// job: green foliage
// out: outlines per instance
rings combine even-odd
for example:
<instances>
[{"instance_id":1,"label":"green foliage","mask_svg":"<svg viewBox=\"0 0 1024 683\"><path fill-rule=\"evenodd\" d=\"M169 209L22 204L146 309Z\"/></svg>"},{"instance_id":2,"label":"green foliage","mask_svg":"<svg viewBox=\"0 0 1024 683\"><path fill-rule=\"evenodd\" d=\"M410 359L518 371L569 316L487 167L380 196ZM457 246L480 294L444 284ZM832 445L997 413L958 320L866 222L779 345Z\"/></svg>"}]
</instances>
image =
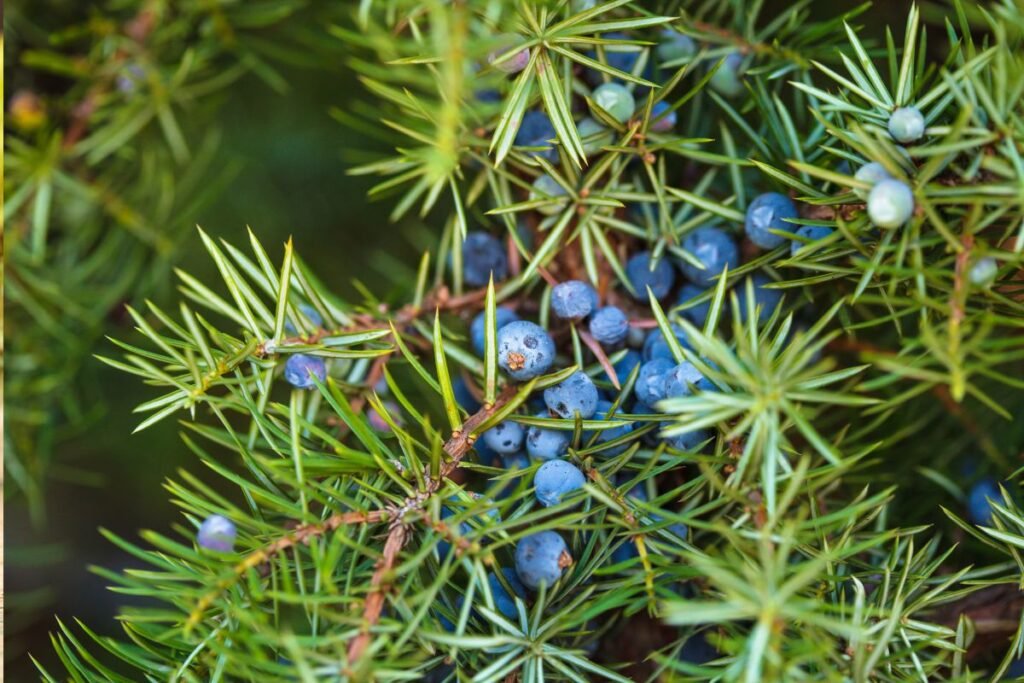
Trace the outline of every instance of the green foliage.
<instances>
[{"instance_id":1,"label":"green foliage","mask_svg":"<svg viewBox=\"0 0 1024 683\"><path fill-rule=\"evenodd\" d=\"M358 102L337 117L393 141L396 153L352 170L384 178L371 194L394 203L395 218L417 207L442 226L399 308L372 295L349 302L329 292L287 243L280 259L253 237L247 251L200 234L222 280L216 286L179 271L184 299L178 310L130 311L141 340L116 342L123 354L103 359L155 387L138 427L179 416L184 441L229 493L184 470L167 487L186 520L172 535L144 531L142 545L109 536L146 566L118 574L100 570L118 590L151 602L123 613L121 641L62 623L54 639L63 664L76 680L290 680L611 680L874 681L999 679L1024 649L1024 625L987 634L974 604L1024 584L1024 516L1013 494L1019 477L1012 461L1024 443L1024 312L1020 270L1024 264L1024 108L1024 9L1014 2L910 8L901 44L888 31L882 48L861 37L866 7L816 22L803 1L769 17L763 2L457 3L366 1L328 31L347 43L372 103ZM717 388L635 409L631 399L637 373L606 382L610 357L573 325L566 330L563 367L522 385L508 382L497 372L496 305L511 306L548 324L551 285L569 278L589 279L642 328L661 327L676 359L691 361ZM699 299L711 308L702 330L680 317L682 307L631 302L622 263L635 250L695 262L682 246L685 235L708 222L739 230L750 198L764 190L789 192L803 207L797 224L832 227L832 236L805 246L750 253ZM588 475L584 490L550 509L535 505L530 467L505 469L474 447L475 437L505 418L573 433L568 458ZM488 576L511 562L516 541L545 528L560 531L574 555L561 580L502 614ZM625 412L605 421L530 417L529 396L578 369L591 375ZM917 208L907 225L889 230L871 226L853 170L870 161L911 185ZM461 237L480 226L501 230L513 259L509 279L472 292L462 282ZM1009 482L987 525L963 521L965 488L984 474ZM638 102L637 114L623 125L594 105L591 88L614 77L629 85ZM192 540L200 520L216 512L236 522L240 537L232 554L201 550ZM540 108L551 117L557 158L513 143L525 111ZM295 352L326 359L329 377L310 391L292 389L282 378L283 364ZM895 144L885 130L889 112L902 104L922 109L928 134L908 147ZM660 32L667 26L695 38L699 51L648 73ZM760 322L748 274L766 273L784 302ZM741 94L719 93L713 78L733 49L744 55ZM576 125L587 114L607 126L611 140L590 152ZM712 429L708 443L683 451L652 437ZM481 311L487 321L483 359L467 343L466 322ZM455 378L479 388L484 407L471 413L456 401ZM678 656L690 638L706 638L716 655L699 663ZM526 69L507 78L488 65L528 49ZM651 129L658 101L680 115L673 131ZM999 263L994 282L974 282L970 270L984 256ZM533 180L550 174L565 195L532 196ZM637 54L631 74L610 63L615 50ZM635 430L608 442L595 433L630 422ZM672 323L684 328L690 347L673 341ZM648 638L638 624L661 626Z\"/></svg>"}]
</instances>

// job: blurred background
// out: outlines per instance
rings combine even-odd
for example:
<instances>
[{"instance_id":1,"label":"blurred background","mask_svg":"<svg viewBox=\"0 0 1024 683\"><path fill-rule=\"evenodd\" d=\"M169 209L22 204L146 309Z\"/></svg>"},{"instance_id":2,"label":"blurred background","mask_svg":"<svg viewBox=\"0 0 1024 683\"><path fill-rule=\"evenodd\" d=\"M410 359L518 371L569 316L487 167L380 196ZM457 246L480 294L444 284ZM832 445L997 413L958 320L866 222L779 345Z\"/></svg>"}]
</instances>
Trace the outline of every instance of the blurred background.
<instances>
[{"instance_id":1,"label":"blurred background","mask_svg":"<svg viewBox=\"0 0 1024 683\"><path fill-rule=\"evenodd\" d=\"M386 145L332 117L332 109L351 113L364 92L347 68L339 40L336 49L310 64L275 63L275 69L288 88L275 93L262 78L250 71L215 96L212 124L224 133L216 153L218 161L231 163L236 173L206 204L172 217L185 232L172 264L209 281L216 273L193 228L198 224L213 236L244 247L249 224L275 259L289 235L295 236L296 248L324 281L343 297L357 298L356 279L380 296L394 295L409 280L410 266L429 241L431 232L414 218L395 225L388 222L389 205L365 200L374 179L348 176L344 170ZM91 416L82 427L52 441L54 461L60 464L45 481L41 514L31 515L25 497L8 484L5 505L6 566L5 669L10 681L37 680L27 652L46 663L54 660L48 634L54 627L54 615L66 620L78 617L101 632L114 632L116 608L131 601L104 590L104 581L87 570L91 564L117 569L131 566L131 559L97 533L100 526L132 540L142 528L165 529L176 513L161 483L178 469L195 465L172 420L163 421L139 434L130 435L138 420L131 410L154 394L134 378L99 363L90 354L118 356L117 348L98 335L80 371L89 390ZM74 81L38 69L27 57L53 34L98 20L98 7L88 2L23 0L9 4L5 20L5 94L10 118L12 92L28 89L43 96L61 97ZM120 305L112 308L102 324L102 334L132 341L132 324ZM881 2L870 15L876 36L890 17L902 18L909 2ZM144 292L162 306L173 306L177 298L172 273L165 272L164 280ZM841 0L814 3L822 12L835 13L858 3ZM187 140L200 135L195 122L184 116L178 119ZM9 312L4 335L29 333L25 327L13 328ZM267 45L274 45L276 27L269 27L260 36ZM7 404L17 407L19 396L6 385ZM136 7L144 2L118 2L111 7ZM21 227L7 219L8 232ZM20 359L8 357L6 370Z\"/></svg>"}]
</instances>

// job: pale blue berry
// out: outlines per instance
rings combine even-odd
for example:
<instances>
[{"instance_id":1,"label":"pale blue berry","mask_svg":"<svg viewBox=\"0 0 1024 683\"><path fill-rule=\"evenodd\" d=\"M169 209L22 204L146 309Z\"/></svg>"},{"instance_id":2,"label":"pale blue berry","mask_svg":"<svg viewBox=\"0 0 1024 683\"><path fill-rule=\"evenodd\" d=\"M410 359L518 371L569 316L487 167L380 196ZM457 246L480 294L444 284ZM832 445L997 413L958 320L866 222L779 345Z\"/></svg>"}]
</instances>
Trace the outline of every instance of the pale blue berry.
<instances>
[{"instance_id":1,"label":"pale blue berry","mask_svg":"<svg viewBox=\"0 0 1024 683\"><path fill-rule=\"evenodd\" d=\"M652 107L650 131L661 133L670 132L675 128L678 117L676 110L669 111L671 106L665 101L657 101Z\"/></svg>"},{"instance_id":2,"label":"pale blue berry","mask_svg":"<svg viewBox=\"0 0 1024 683\"><path fill-rule=\"evenodd\" d=\"M545 215L553 215L562 211L566 203L565 199L568 194L565 188L551 176L547 174L542 174L535 179L531 186L529 197L530 201L545 200L545 203L536 207L537 211Z\"/></svg>"},{"instance_id":3,"label":"pale blue berry","mask_svg":"<svg viewBox=\"0 0 1024 683\"><path fill-rule=\"evenodd\" d=\"M487 285L492 274L495 281L504 280L508 275L508 258L506 250L500 240L486 232L474 231L468 233L461 246L463 265L463 279L466 284L472 287L482 287Z\"/></svg>"},{"instance_id":4,"label":"pale blue berry","mask_svg":"<svg viewBox=\"0 0 1024 683\"><path fill-rule=\"evenodd\" d=\"M643 360L642 356L637 350L629 349L625 353L618 361L612 364L620 384L625 382L635 367L641 364ZM611 378L605 374L605 379L609 382Z\"/></svg>"},{"instance_id":5,"label":"pale blue berry","mask_svg":"<svg viewBox=\"0 0 1024 683\"><path fill-rule=\"evenodd\" d=\"M868 196L867 203L867 211L872 223L877 227L886 228L898 228L908 221L913 214L915 206L914 197L911 189L906 183L895 179L887 179L879 182L874 186Z\"/></svg>"},{"instance_id":6,"label":"pale blue berry","mask_svg":"<svg viewBox=\"0 0 1024 683\"><path fill-rule=\"evenodd\" d=\"M650 251L644 251L635 254L627 261L625 271L633 290L633 296L639 301L648 301L648 286L656 299L662 299L668 294L675 282L675 275L672 267L666 259L662 258L654 266Z\"/></svg>"},{"instance_id":7,"label":"pale blue berry","mask_svg":"<svg viewBox=\"0 0 1024 683\"><path fill-rule=\"evenodd\" d=\"M881 163L875 162L871 162L859 168L854 177L857 180L868 183L872 188L879 182L883 180L892 179L891 175ZM866 190L858 188L853 192L862 199L866 199L870 191L870 188Z\"/></svg>"},{"instance_id":8,"label":"pale blue berry","mask_svg":"<svg viewBox=\"0 0 1024 683\"><path fill-rule=\"evenodd\" d=\"M907 143L915 141L923 136L925 129L925 120L920 110L912 106L898 108L891 113L888 123L888 129L891 136L900 143Z\"/></svg>"},{"instance_id":9,"label":"pale blue berry","mask_svg":"<svg viewBox=\"0 0 1024 683\"><path fill-rule=\"evenodd\" d=\"M525 48L519 50L510 55L510 46L517 42L518 38L514 36L506 36L501 40L507 46L495 50L488 55L487 59L488 63L503 72L508 74L517 73L523 70L528 65L530 58L530 51Z\"/></svg>"},{"instance_id":10,"label":"pale blue berry","mask_svg":"<svg viewBox=\"0 0 1024 683\"><path fill-rule=\"evenodd\" d=\"M730 52L710 79L710 86L717 92L728 97L736 97L744 92L743 73L744 60L743 55L738 52Z\"/></svg>"},{"instance_id":11,"label":"pale blue berry","mask_svg":"<svg viewBox=\"0 0 1024 683\"><path fill-rule=\"evenodd\" d=\"M686 235L682 247L704 265L703 269L685 260L679 260L680 268L692 283L699 285L709 286L717 282L717 278L727 266L731 271L740 264L739 250L734 239L722 229L709 226L702 226Z\"/></svg>"},{"instance_id":12,"label":"pale blue berry","mask_svg":"<svg viewBox=\"0 0 1024 683\"><path fill-rule=\"evenodd\" d=\"M986 287L992 284L995 280L998 273L998 263L996 259L992 257L983 257L974 263L970 269L968 274L970 282L975 286Z\"/></svg>"},{"instance_id":13,"label":"pale blue berry","mask_svg":"<svg viewBox=\"0 0 1024 683\"><path fill-rule=\"evenodd\" d=\"M594 339L603 345L610 346L617 346L626 340L629 330L629 322L625 313L617 307L607 306L598 310L592 317L589 324L589 330Z\"/></svg>"},{"instance_id":14,"label":"pale blue berry","mask_svg":"<svg viewBox=\"0 0 1024 683\"><path fill-rule=\"evenodd\" d=\"M476 354L482 357L485 353L486 333L486 315L484 311L473 318L470 329L471 343ZM519 319L518 315L513 311L507 308L501 307L496 307L495 314L496 332L506 325Z\"/></svg>"},{"instance_id":15,"label":"pale blue berry","mask_svg":"<svg viewBox=\"0 0 1024 683\"><path fill-rule=\"evenodd\" d=\"M656 358L660 358L673 361L675 357L669 344L660 328L656 328L651 330L644 342L642 352L644 360L652 360ZM683 348L691 348L690 344L685 332L681 326L673 323L671 328L676 339Z\"/></svg>"},{"instance_id":16,"label":"pale blue berry","mask_svg":"<svg viewBox=\"0 0 1024 683\"><path fill-rule=\"evenodd\" d=\"M218 514L213 514L206 518L200 525L197 535L197 541L199 546L205 549L221 552L232 552L237 534L236 525L228 519Z\"/></svg>"},{"instance_id":17,"label":"pale blue berry","mask_svg":"<svg viewBox=\"0 0 1024 683\"><path fill-rule=\"evenodd\" d=\"M794 236L802 239L794 239L790 244L791 255L795 255L798 251L809 244L822 240L828 237L833 233L833 229L826 226L821 226L805 225L800 227L795 231Z\"/></svg>"},{"instance_id":18,"label":"pale blue berry","mask_svg":"<svg viewBox=\"0 0 1024 683\"><path fill-rule=\"evenodd\" d=\"M326 381L326 364L322 358L306 354L291 354L286 361L283 374L286 381L296 388L303 389L310 389L316 386L314 378L322 383Z\"/></svg>"},{"instance_id":19,"label":"pale blue berry","mask_svg":"<svg viewBox=\"0 0 1024 683\"><path fill-rule=\"evenodd\" d=\"M549 507L560 503L564 497L581 488L585 482L585 477L581 470L571 463L562 459L552 459L543 463L537 470L534 477L535 495L539 503L545 507Z\"/></svg>"},{"instance_id":20,"label":"pale blue berry","mask_svg":"<svg viewBox=\"0 0 1024 683\"><path fill-rule=\"evenodd\" d=\"M666 29L661 32L655 53L660 65L671 63L692 57L697 51L697 45L691 37L674 30Z\"/></svg>"},{"instance_id":21,"label":"pale blue berry","mask_svg":"<svg viewBox=\"0 0 1024 683\"><path fill-rule=\"evenodd\" d=\"M542 111L533 110L525 114L514 141L516 146L542 149L530 151L530 155L541 155L554 162L557 158L557 151L552 145L550 141L558 137L548 116Z\"/></svg>"},{"instance_id":22,"label":"pale blue berry","mask_svg":"<svg viewBox=\"0 0 1024 683\"><path fill-rule=\"evenodd\" d=\"M593 90L592 99L596 105L606 112L614 119L621 123L625 123L632 115L635 108L635 101L631 92L623 85L616 83L606 83Z\"/></svg>"},{"instance_id":23,"label":"pale blue berry","mask_svg":"<svg viewBox=\"0 0 1024 683\"><path fill-rule=\"evenodd\" d=\"M502 369L514 379L524 381L540 375L548 371L553 364L556 352L554 342L546 330L532 322L520 320L507 324L498 331L498 362Z\"/></svg>"},{"instance_id":24,"label":"pale blue berry","mask_svg":"<svg viewBox=\"0 0 1024 683\"><path fill-rule=\"evenodd\" d=\"M583 419L589 419L595 412L598 399L598 391L592 380L583 371L577 371L568 378L559 384L544 389L544 400L549 410L563 419L574 419L577 414Z\"/></svg>"},{"instance_id":25,"label":"pale blue berry","mask_svg":"<svg viewBox=\"0 0 1024 683\"><path fill-rule=\"evenodd\" d=\"M597 431L597 437L595 445L599 446L626 436L633 431L633 424L628 423L621 426ZM609 420L615 418L622 413L621 409L612 411L612 403L605 401L600 401L594 419ZM614 457L626 451L629 447L629 443L622 443L612 446L607 446L600 449L600 455L608 457Z\"/></svg>"},{"instance_id":26,"label":"pale blue berry","mask_svg":"<svg viewBox=\"0 0 1024 683\"><path fill-rule=\"evenodd\" d=\"M317 310L308 304L298 304L298 308L301 313L309 322L314 327L319 328L323 327L324 323L323 318ZM286 320L284 328L289 334L297 334L297 329L290 320Z\"/></svg>"},{"instance_id":27,"label":"pale blue berry","mask_svg":"<svg viewBox=\"0 0 1024 683\"><path fill-rule=\"evenodd\" d=\"M542 460L550 460L565 455L570 443L572 432L565 430L546 428L532 425L527 429L526 442L526 448L529 455L534 458ZM536 417L550 417L546 410L537 414Z\"/></svg>"},{"instance_id":28,"label":"pale blue berry","mask_svg":"<svg viewBox=\"0 0 1024 683\"><path fill-rule=\"evenodd\" d=\"M788 220L799 217L795 203L786 196L778 193L770 192L759 195L754 199L748 207L746 214L745 225L746 234L753 243L764 249L773 249L784 244L787 240L785 236L776 234L770 231L777 231L791 233L798 227Z\"/></svg>"},{"instance_id":29,"label":"pale blue berry","mask_svg":"<svg viewBox=\"0 0 1024 683\"><path fill-rule=\"evenodd\" d=\"M528 469L531 465L531 459L525 454L521 452L501 457L502 465L509 470L523 470Z\"/></svg>"},{"instance_id":30,"label":"pale blue berry","mask_svg":"<svg viewBox=\"0 0 1024 683\"><path fill-rule=\"evenodd\" d=\"M526 431L522 425L510 420L499 423L482 434L482 438L490 449L502 456L509 455L518 452L522 449Z\"/></svg>"},{"instance_id":31,"label":"pale blue berry","mask_svg":"<svg viewBox=\"0 0 1024 683\"><path fill-rule=\"evenodd\" d=\"M634 387L636 398L643 403L650 406L665 398L666 394L666 384L668 376L675 366L673 361L663 358L655 358L642 364Z\"/></svg>"},{"instance_id":32,"label":"pale blue berry","mask_svg":"<svg viewBox=\"0 0 1024 683\"><path fill-rule=\"evenodd\" d=\"M523 584L534 591L543 584L551 587L560 579L564 569L571 566L573 559L564 540L556 531L544 530L522 538L516 545L515 554L515 564L516 572Z\"/></svg>"},{"instance_id":33,"label":"pale blue berry","mask_svg":"<svg viewBox=\"0 0 1024 683\"><path fill-rule=\"evenodd\" d=\"M614 136L613 132L595 119L591 117L586 117L577 124L577 130L582 142L582 147L585 154L590 155L596 154L602 150L602 148L614 142Z\"/></svg>"},{"instance_id":34,"label":"pale blue berry","mask_svg":"<svg viewBox=\"0 0 1024 683\"><path fill-rule=\"evenodd\" d=\"M551 305L553 311L559 318L574 320L585 318L595 311L599 305L597 291L588 283L577 280L571 280L557 284L552 288Z\"/></svg>"},{"instance_id":35,"label":"pale blue berry","mask_svg":"<svg viewBox=\"0 0 1024 683\"><path fill-rule=\"evenodd\" d=\"M713 390L714 386L693 364L687 361L677 364L667 375L665 382L665 392L666 398L682 397L691 395L694 390L705 391Z\"/></svg>"}]
</instances>

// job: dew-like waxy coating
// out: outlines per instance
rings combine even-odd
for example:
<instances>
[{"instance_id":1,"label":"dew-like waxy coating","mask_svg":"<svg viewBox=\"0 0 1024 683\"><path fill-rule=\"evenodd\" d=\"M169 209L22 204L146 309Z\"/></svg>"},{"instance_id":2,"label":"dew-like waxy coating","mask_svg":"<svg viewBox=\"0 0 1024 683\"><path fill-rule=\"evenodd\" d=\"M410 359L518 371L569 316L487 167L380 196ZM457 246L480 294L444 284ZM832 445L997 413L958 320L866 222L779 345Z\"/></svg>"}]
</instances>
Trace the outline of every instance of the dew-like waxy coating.
<instances>
[{"instance_id":1,"label":"dew-like waxy coating","mask_svg":"<svg viewBox=\"0 0 1024 683\"><path fill-rule=\"evenodd\" d=\"M702 226L687 234L683 242L683 249L704 265L703 269L685 260L679 259L680 268L691 282L698 285L711 286L717 282L716 278L727 266L731 272L740 264L739 249L734 239L722 229L709 226Z\"/></svg>"},{"instance_id":2,"label":"dew-like waxy coating","mask_svg":"<svg viewBox=\"0 0 1024 683\"><path fill-rule=\"evenodd\" d=\"M560 212L564 207L565 203L564 199L567 195L567 190L551 176L546 173L537 177L532 184L529 197L530 200L548 200L548 203L537 207L537 211L546 215L553 215Z\"/></svg>"},{"instance_id":3,"label":"dew-like waxy coating","mask_svg":"<svg viewBox=\"0 0 1024 683\"><path fill-rule=\"evenodd\" d=\"M675 357L669 344L660 328L655 328L649 332L644 342L642 352L644 360L647 361L659 358L670 360L674 360ZM675 338L682 347L687 348L691 348L690 344L685 332L681 326L673 323L671 326Z\"/></svg>"},{"instance_id":4,"label":"dew-like waxy coating","mask_svg":"<svg viewBox=\"0 0 1024 683\"><path fill-rule=\"evenodd\" d=\"M516 573L524 585L533 590L538 589L543 583L550 587L560 579L564 569L572 565L572 557L564 540L556 531L544 530L522 538L516 545L515 554L515 563Z\"/></svg>"},{"instance_id":5,"label":"dew-like waxy coating","mask_svg":"<svg viewBox=\"0 0 1024 683\"><path fill-rule=\"evenodd\" d=\"M326 364L322 358L306 354L291 354L285 364L283 375L286 381L293 386L300 389L313 389L316 385L314 377L322 383L326 380Z\"/></svg>"},{"instance_id":6,"label":"dew-like waxy coating","mask_svg":"<svg viewBox=\"0 0 1024 683\"><path fill-rule=\"evenodd\" d=\"M633 290L632 294L638 301L647 302L649 297L646 289L650 288L656 299L662 299L668 294L675 282L675 272L666 258L660 258L652 271L651 266L652 261L650 252L643 251L635 254L627 261L625 271Z\"/></svg>"},{"instance_id":7,"label":"dew-like waxy coating","mask_svg":"<svg viewBox=\"0 0 1024 683\"><path fill-rule=\"evenodd\" d=\"M596 409L598 398L598 391L592 380L583 371L577 371L561 383L544 389L544 400L549 410L554 414L564 419L573 419L578 415L583 419L590 419Z\"/></svg>"},{"instance_id":8,"label":"dew-like waxy coating","mask_svg":"<svg viewBox=\"0 0 1024 683\"><path fill-rule=\"evenodd\" d=\"M630 434L635 426L631 422L621 426L597 431L597 437L595 445L605 444ZM594 419L605 420L616 419L622 413L621 409L612 412L612 403L607 401L599 401L598 406ZM629 442L603 448L599 454L604 457L614 457L626 451L629 447ZM590 433L585 435L584 441L589 441Z\"/></svg>"},{"instance_id":9,"label":"dew-like waxy coating","mask_svg":"<svg viewBox=\"0 0 1024 683\"><path fill-rule=\"evenodd\" d=\"M497 424L492 428L484 432L481 438L485 441L490 449L502 456L514 454L522 449L525 437L525 429L520 423L507 420Z\"/></svg>"},{"instance_id":10,"label":"dew-like waxy coating","mask_svg":"<svg viewBox=\"0 0 1024 683\"><path fill-rule=\"evenodd\" d=\"M666 384L668 375L676 365L673 361L663 358L656 358L642 363L634 388L636 398L643 403L650 406L665 398L666 392Z\"/></svg>"},{"instance_id":11,"label":"dew-like waxy coating","mask_svg":"<svg viewBox=\"0 0 1024 683\"><path fill-rule=\"evenodd\" d=\"M896 179L886 179L876 183L868 195L867 204L867 211L872 223L877 227L886 228L894 228L899 227L906 223L913 214L915 205L913 193L908 184Z\"/></svg>"},{"instance_id":12,"label":"dew-like waxy coating","mask_svg":"<svg viewBox=\"0 0 1024 683\"><path fill-rule=\"evenodd\" d=\"M624 86L618 83L606 83L593 90L592 99L596 105L605 111L613 118L621 123L628 121L632 115L635 108L635 101L631 92Z\"/></svg>"},{"instance_id":13,"label":"dew-like waxy coating","mask_svg":"<svg viewBox=\"0 0 1024 683\"><path fill-rule=\"evenodd\" d=\"M629 322L625 313L616 306L607 306L598 310L592 317L589 324L589 330L594 339L603 345L610 346L617 346L625 341L629 332Z\"/></svg>"},{"instance_id":14,"label":"dew-like waxy coating","mask_svg":"<svg viewBox=\"0 0 1024 683\"><path fill-rule=\"evenodd\" d=\"M486 333L486 316L485 312L480 312L473 320L471 324L470 331L471 340L473 348L477 355L482 357L485 353ZM518 315L513 311L507 308L501 307L497 307L495 311L495 317L496 329L499 330L506 325L519 319Z\"/></svg>"},{"instance_id":15,"label":"dew-like waxy coating","mask_svg":"<svg viewBox=\"0 0 1024 683\"><path fill-rule=\"evenodd\" d=\"M686 360L674 367L668 374L665 381L665 392L666 398L680 397L691 395L695 389L701 391L707 391L714 388L711 382L705 378L701 372L691 363Z\"/></svg>"},{"instance_id":16,"label":"dew-like waxy coating","mask_svg":"<svg viewBox=\"0 0 1024 683\"><path fill-rule=\"evenodd\" d=\"M674 30L666 29L661 32L655 54L660 65L692 57L697 51L697 46L694 40L689 36Z\"/></svg>"},{"instance_id":17,"label":"dew-like waxy coating","mask_svg":"<svg viewBox=\"0 0 1024 683\"><path fill-rule=\"evenodd\" d=\"M871 162L861 167L854 175L855 179L867 183L873 188L875 184L883 180L890 179L892 176L881 163L875 162ZM862 199L866 199L870 191L870 188L866 190L857 187L854 191L856 195Z\"/></svg>"},{"instance_id":18,"label":"dew-like waxy coating","mask_svg":"<svg viewBox=\"0 0 1024 683\"><path fill-rule=\"evenodd\" d=\"M559 318L574 320L585 318L595 311L598 306L598 294L594 287L588 283L578 280L570 280L556 285L552 288L551 304L552 310Z\"/></svg>"},{"instance_id":19,"label":"dew-like waxy coating","mask_svg":"<svg viewBox=\"0 0 1024 683\"><path fill-rule=\"evenodd\" d=\"M998 273L998 263L996 259L992 257L983 257L974 263L969 270L968 276L971 283L976 286L984 287L992 284L995 280Z\"/></svg>"},{"instance_id":20,"label":"dew-like waxy coating","mask_svg":"<svg viewBox=\"0 0 1024 683\"><path fill-rule=\"evenodd\" d=\"M582 146L583 150L586 155L592 155L600 152L603 147L614 143L614 133L609 129L595 119L588 116L581 120L577 125L577 131L583 144Z\"/></svg>"},{"instance_id":21,"label":"dew-like waxy coating","mask_svg":"<svg viewBox=\"0 0 1024 683\"><path fill-rule=\"evenodd\" d=\"M566 454L572 436L572 432L565 430L546 428L533 425L528 428L526 438L526 449L530 456L542 460L548 460L560 457ZM546 409L535 416L537 417L551 417Z\"/></svg>"},{"instance_id":22,"label":"dew-like waxy coating","mask_svg":"<svg viewBox=\"0 0 1024 683\"><path fill-rule=\"evenodd\" d=\"M498 362L502 369L515 380L524 381L545 373L552 367L556 351L554 342L546 330L532 322L520 320L505 325L498 332Z\"/></svg>"},{"instance_id":23,"label":"dew-like waxy coating","mask_svg":"<svg viewBox=\"0 0 1024 683\"><path fill-rule=\"evenodd\" d=\"M585 476L576 466L564 459L553 459L545 462L536 470L534 478L535 496L541 505L548 507L559 504L565 496L581 488L585 482Z\"/></svg>"},{"instance_id":24,"label":"dew-like waxy coating","mask_svg":"<svg viewBox=\"0 0 1024 683\"><path fill-rule=\"evenodd\" d=\"M487 285L492 273L495 282L503 280L508 276L508 257L505 248L500 240L488 233L480 231L474 231L468 233L461 246L463 265L463 279L466 284L472 287L482 287Z\"/></svg>"},{"instance_id":25,"label":"dew-like waxy coating","mask_svg":"<svg viewBox=\"0 0 1024 683\"><path fill-rule=\"evenodd\" d=\"M751 202L747 209L745 221L745 228L748 238L755 244L764 249L773 249L788 241L785 236L774 234L770 231L779 231L792 233L798 226L788 221L799 217L795 203L786 196L779 193L770 192L759 195Z\"/></svg>"},{"instance_id":26,"label":"dew-like waxy coating","mask_svg":"<svg viewBox=\"0 0 1024 683\"><path fill-rule=\"evenodd\" d=\"M215 513L206 518L201 524L197 533L197 541L199 546L205 549L221 552L229 552L233 549L237 534L236 525L228 519Z\"/></svg>"},{"instance_id":27,"label":"dew-like waxy coating","mask_svg":"<svg viewBox=\"0 0 1024 683\"><path fill-rule=\"evenodd\" d=\"M925 120L920 110L912 106L896 108L890 116L888 123L888 129L891 136L900 143L908 143L916 141L924 135L925 129Z\"/></svg>"},{"instance_id":28,"label":"dew-like waxy coating","mask_svg":"<svg viewBox=\"0 0 1024 683\"><path fill-rule=\"evenodd\" d=\"M711 77L709 84L715 91L727 97L736 97L745 91L743 80L744 62L743 55L738 52L732 52L727 55L721 65Z\"/></svg>"}]
</instances>

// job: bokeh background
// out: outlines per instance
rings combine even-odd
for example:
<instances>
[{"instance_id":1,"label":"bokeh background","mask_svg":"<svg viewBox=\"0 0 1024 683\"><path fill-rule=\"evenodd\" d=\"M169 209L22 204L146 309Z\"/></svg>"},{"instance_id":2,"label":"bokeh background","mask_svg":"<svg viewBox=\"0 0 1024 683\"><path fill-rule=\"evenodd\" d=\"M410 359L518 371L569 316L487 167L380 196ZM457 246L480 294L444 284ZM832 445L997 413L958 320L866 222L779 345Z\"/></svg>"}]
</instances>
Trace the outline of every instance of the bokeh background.
<instances>
[{"instance_id":1,"label":"bokeh background","mask_svg":"<svg viewBox=\"0 0 1024 683\"><path fill-rule=\"evenodd\" d=\"M280 255L282 242L294 235L297 249L326 283L343 297L357 298L354 279L381 295L398 293L407 283L420 250L429 246L430 225L413 218L396 225L388 222L389 205L365 200L373 179L346 175L346 170L376 145L371 137L340 124L330 113L335 108L350 111L363 92L342 58L311 68L282 67L290 91L278 96L252 75L239 80L227 93L216 124L225 132L220 154L242 161L240 173L222 194L195 215L179 216L184 225L200 224L211 235L244 245L249 225L273 255ZM105 582L87 570L91 564L117 569L132 566L130 558L98 534L99 526L131 539L143 528L166 529L176 514L161 483L181 467L195 471L193 458L181 442L175 422L168 419L135 436L130 433L139 420L130 411L153 394L132 377L91 360L87 369L106 410L87 432L61 446L61 460L89 475L76 481L51 481L47 484L45 525L32 525L24 501L16 497L5 499L6 595L5 672L9 681L38 680L27 653L46 663L55 661L48 639L57 617L68 620L78 617L100 632L116 632L115 611L131 599L105 591ZM89 2L38 2L27 0L15 4L35 21L51 26L85 17L92 9ZM207 281L217 276L196 235L192 235L177 265ZM880 37L886 21L901 22L909 1L883 0L867 15L868 33ZM5 40L5 83L9 86L21 77L17 47ZM113 315L106 334L128 340L133 332L126 317ZM847 0L817 0L815 10L831 14L860 4ZM156 296L158 305L172 304L177 297L172 286ZM116 347L103 341L94 352L116 356ZM60 80L37 84L43 88L61 88ZM7 393L7 402L17 402L18 396Z\"/></svg>"}]
</instances>

